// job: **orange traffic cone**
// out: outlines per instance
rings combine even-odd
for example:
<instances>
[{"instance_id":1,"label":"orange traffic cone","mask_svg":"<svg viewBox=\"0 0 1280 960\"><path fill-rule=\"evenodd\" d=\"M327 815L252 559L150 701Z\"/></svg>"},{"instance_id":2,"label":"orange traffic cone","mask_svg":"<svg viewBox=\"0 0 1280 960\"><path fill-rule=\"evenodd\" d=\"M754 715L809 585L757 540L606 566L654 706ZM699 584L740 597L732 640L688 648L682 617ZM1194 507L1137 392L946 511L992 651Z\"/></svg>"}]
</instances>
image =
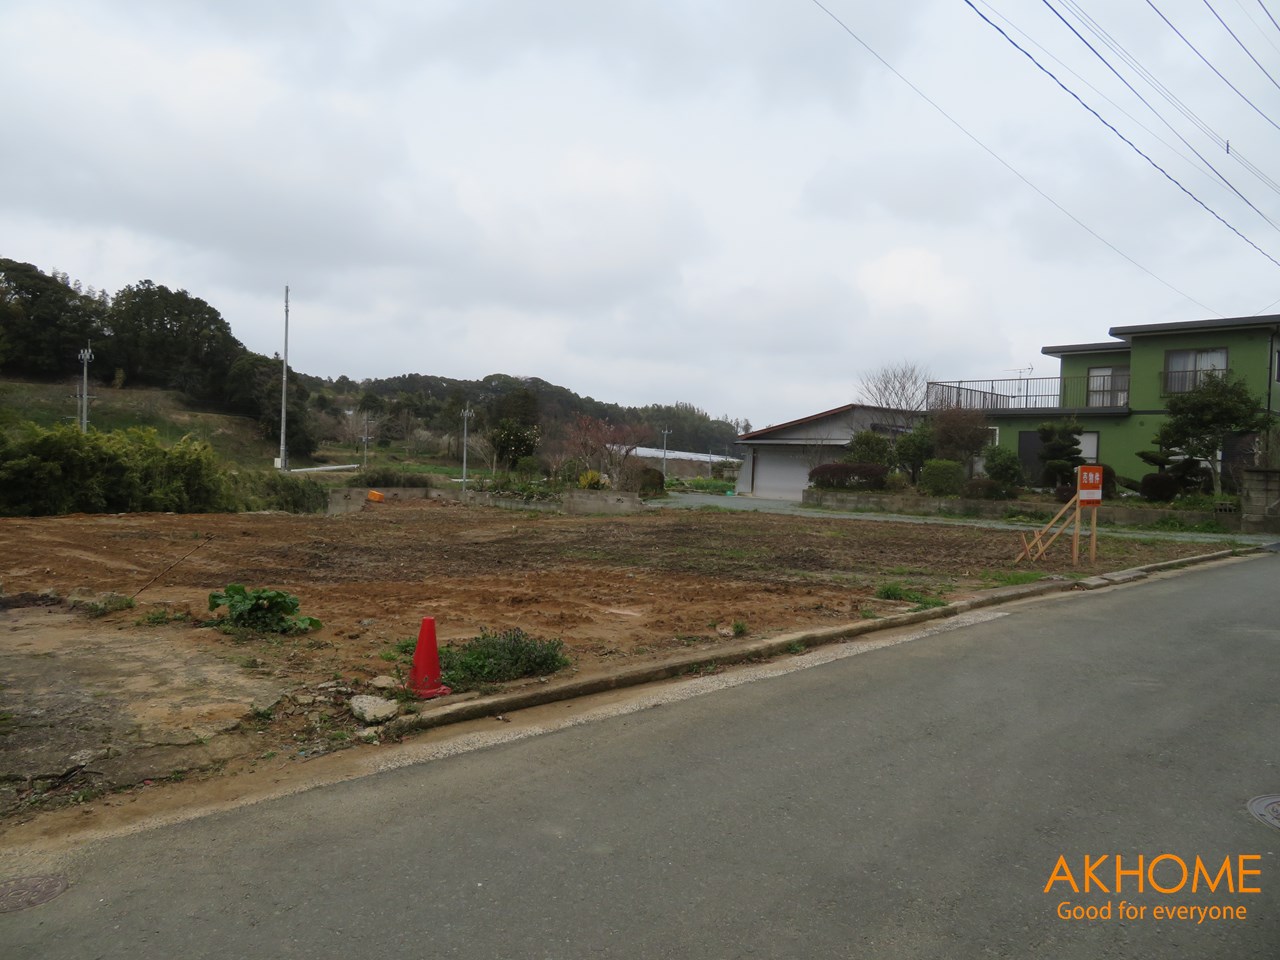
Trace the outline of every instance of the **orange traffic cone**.
<instances>
[{"instance_id":1,"label":"orange traffic cone","mask_svg":"<svg viewBox=\"0 0 1280 960\"><path fill-rule=\"evenodd\" d=\"M422 698L433 698L450 694L452 689L441 683L441 672L434 617L425 617L422 621L414 654L412 666L407 686L411 692Z\"/></svg>"}]
</instances>

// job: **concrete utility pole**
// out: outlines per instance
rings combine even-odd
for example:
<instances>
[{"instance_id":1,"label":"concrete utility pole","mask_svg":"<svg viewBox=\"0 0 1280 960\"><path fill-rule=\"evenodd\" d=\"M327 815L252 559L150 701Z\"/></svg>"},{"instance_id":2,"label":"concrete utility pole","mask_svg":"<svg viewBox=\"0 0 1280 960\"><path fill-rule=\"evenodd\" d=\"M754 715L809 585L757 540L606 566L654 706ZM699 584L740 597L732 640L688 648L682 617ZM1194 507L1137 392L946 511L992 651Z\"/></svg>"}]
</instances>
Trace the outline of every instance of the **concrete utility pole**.
<instances>
[{"instance_id":1,"label":"concrete utility pole","mask_svg":"<svg viewBox=\"0 0 1280 960\"><path fill-rule=\"evenodd\" d=\"M91 350L91 342L87 342L87 347L79 352L78 357L82 363L83 374L79 408L80 408L79 424L82 433L87 433L89 400L88 387L88 364L93 360L93 354Z\"/></svg>"},{"instance_id":2,"label":"concrete utility pole","mask_svg":"<svg viewBox=\"0 0 1280 960\"><path fill-rule=\"evenodd\" d=\"M669 428L665 428L661 431L663 438L663 463L662 470L664 479L664 483L667 477L667 437L672 432Z\"/></svg>"},{"instance_id":3,"label":"concrete utility pole","mask_svg":"<svg viewBox=\"0 0 1280 960\"><path fill-rule=\"evenodd\" d=\"M462 488L464 495L466 490L467 474L468 423L473 414L468 402L462 414L463 423L462 466Z\"/></svg>"},{"instance_id":4,"label":"concrete utility pole","mask_svg":"<svg viewBox=\"0 0 1280 960\"><path fill-rule=\"evenodd\" d=\"M285 291L285 306L284 345L282 361L282 386L279 467L280 471L288 471L286 435L287 407L288 341L289 309L289 289L286 284Z\"/></svg>"}]
</instances>

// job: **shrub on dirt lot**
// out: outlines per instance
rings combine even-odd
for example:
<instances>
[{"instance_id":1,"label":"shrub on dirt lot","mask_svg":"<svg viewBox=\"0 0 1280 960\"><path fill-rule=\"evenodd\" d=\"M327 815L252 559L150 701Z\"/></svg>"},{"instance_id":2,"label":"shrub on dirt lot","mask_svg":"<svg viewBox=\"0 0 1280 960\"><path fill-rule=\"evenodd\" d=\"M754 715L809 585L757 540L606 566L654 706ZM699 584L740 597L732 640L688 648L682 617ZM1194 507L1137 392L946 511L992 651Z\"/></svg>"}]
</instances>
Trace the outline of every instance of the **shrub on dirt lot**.
<instances>
[{"instance_id":1,"label":"shrub on dirt lot","mask_svg":"<svg viewBox=\"0 0 1280 960\"><path fill-rule=\"evenodd\" d=\"M931 496L954 496L960 493L965 480L965 472L963 464L952 460L934 459L926 461L921 470L918 485L922 492Z\"/></svg>"},{"instance_id":2,"label":"shrub on dirt lot","mask_svg":"<svg viewBox=\"0 0 1280 960\"><path fill-rule=\"evenodd\" d=\"M1167 473L1149 473L1142 477L1139 491L1143 499L1153 502L1170 502L1175 498L1180 488L1179 479Z\"/></svg>"},{"instance_id":3,"label":"shrub on dirt lot","mask_svg":"<svg viewBox=\"0 0 1280 960\"><path fill-rule=\"evenodd\" d=\"M890 492L897 493L903 492L909 489L911 485L910 477L906 473L899 471L895 471L888 474L885 479L885 490Z\"/></svg>"},{"instance_id":4,"label":"shrub on dirt lot","mask_svg":"<svg viewBox=\"0 0 1280 960\"><path fill-rule=\"evenodd\" d=\"M1008 498L1008 493L1005 487L989 477L978 477L965 482L962 493L965 498L997 500Z\"/></svg>"},{"instance_id":5,"label":"shrub on dirt lot","mask_svg":"<svg viewBox=\"0 0 1280 960\"><path fill-rule=\"evenodd\" d=\"M661 470L650 467L645 467L640 470L637 480L639 496L648 498L665 496L665 479Z\"/></svg>"},{"instance_id":6,"label":"shrub on dirt lot","mask_svg":"<svg viewBox=\"0 0 1280 960\"><path fill-rule=\"evenodd\" d=\"M1021 462L1016 452L1004 447L990 446L983 452L984 464L984 471L987 477L1001 487L1008 493L1012 493L1013 489L1023 484L1024 480Z\"/></svg>"},{"instance_id":7,"label":"shrub on dirt lot","mask_svg":"<svg viewBox=\"0 0 1280 960\"><path fill-rule=\"evenodd\" d=\"M154 430L137 428L109 433L83 432L66 424L46 430L31 424L20 435L0 438L0 516L43 516L78 512L93 513L110 512L169 511L191 513L216 511L227 508L225 483L212 449L204 442L186 436L167 449L161 446Z\"/></svg>"},{"instance_id":8,"label":"shrub on dirt lot","mask_svg":"<svg viewBox=\"0 0 1280 960\"><path fill-rule=\"evenodd\" d=\"M218 621L219 626L271 633L302 633L323 626L316 618L298 615L300 601L296 596L282 591L263 589L247 590L242 584L229 584L224 591L209 594L209 610L213 611L225 605L228 613Z\"/></svg>"},{"instance_id":9,"label":"shrub on dirt lot","mask_svg":"<svg viewBox=\"0 0 1280 960\"><path fill-rule=\"evenodd\" d=\"M580 475L577 480L577 484L580 489L587 489L596 490L605 488L606 484L600 473L594 470L587 470Z\"/></svg>"},{"instance_id":10,"label":"shrub on dirt lot","mask_svg":"<svg viewBox=\"0 0 1280 960\"><path fill-rule=\"evenodd\" d=\"M838 463L824 464L814 468L809 474L810 483L821 489L846 490L876 490L883 489L889 468L879 463L863 463Z\"/></svg>"},{"instance_id":11,"label":"shrub on dirt lot","mask_svg":"<svg viewBox=\"0 0 1280 960\"><path fill-rule=\"evenodd\" d=\"M849 463L872 463L889 466L893 458L893 443L889 438L870 430L866 430L853 435L848 445L849 453L843 460Z\"/></svg>"},{"instance_id":12,"label":"shrub on dirt lot","mask_svg":"<svg viewBox=\"0 0 1280 960\"><path fill-rule=\"evenodd\" d=\"M545 473L541 461L535 456L522 456L517 460L512 469L513 474L526 481L541 478Z\"/></svg>"},{"instance_id":13,"label":"shrub on dirt lot","mask_svg":"<svg viewBox=\"0 0 1280 960\"><path fill-rule=\"evenodd\" d=\"M238 472L230 476L231 497L236 510L279 510L294 513L312 513L325 511L329 498L324 487L311 477L294 475L273 470Z\"/></svg>"},{"instance_id":14,"label":"shrub on dirt lot","mask_svg":"<svg viewBox=\"0 0 1280 960\"><path fill-rule=\"evenodd\" d=\"M479 636L459 644L448 644L440 649L442 681L456 691L462 691L482 685L551 674L569 665L562 640L533 638L518 627L494 633L484 628Z\"/></svg>"},{"instance_id":15,"label":"shrub on dirt lot","mask_svg":"<svg viewBox=\"0 0 1280 960\"><path fill-rule=\"evenodd\" d=\"M367 487L371 488L388 487L424 488L431 485L429 474L404 471L391 468L378 468L363 471L355 475L351 480L350 485L354 487Z\"/></svg>"}]
</instances>

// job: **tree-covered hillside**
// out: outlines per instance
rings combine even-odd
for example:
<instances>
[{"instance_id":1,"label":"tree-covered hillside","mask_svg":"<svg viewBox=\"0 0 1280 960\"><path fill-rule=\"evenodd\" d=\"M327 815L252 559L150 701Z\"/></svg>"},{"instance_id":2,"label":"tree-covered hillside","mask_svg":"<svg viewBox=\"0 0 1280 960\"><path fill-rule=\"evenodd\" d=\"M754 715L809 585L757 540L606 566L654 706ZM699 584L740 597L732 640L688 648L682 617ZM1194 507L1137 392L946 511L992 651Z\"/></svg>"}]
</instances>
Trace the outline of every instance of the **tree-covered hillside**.
<instances>
[{"instance_id":1,"label":"tree-covered hillside","mask_svg":"<svg viewBox=\"0 0 1280 960\"><path fill-rule=\"evenodd\" d=\"M16 379L57 380L81 374L80 350L92 344L91 381L118 387L149 386L179 390L193 407L246 415L256 420L264 437L279 436L281 361L247 350L215 307L190 293L143 280L110 295L55 271L47 274L31 264L0 258L0 373ZM478 443L487 443L494 466L531 456L554 459L558 448L572 445L575 427L584 417L624 432L628 441L662 446L664 429L668 448L726 453L748 423L713 417L688 403L626 407L586 397L539 379L494 374L476 382L417 373L377 380L320 378L290 371L288 447L292 457L307 457L323 442L357 442L435 446L435 452L458 454L464 409L473 411L468 426Z\"/></svg>"}]
</instances>

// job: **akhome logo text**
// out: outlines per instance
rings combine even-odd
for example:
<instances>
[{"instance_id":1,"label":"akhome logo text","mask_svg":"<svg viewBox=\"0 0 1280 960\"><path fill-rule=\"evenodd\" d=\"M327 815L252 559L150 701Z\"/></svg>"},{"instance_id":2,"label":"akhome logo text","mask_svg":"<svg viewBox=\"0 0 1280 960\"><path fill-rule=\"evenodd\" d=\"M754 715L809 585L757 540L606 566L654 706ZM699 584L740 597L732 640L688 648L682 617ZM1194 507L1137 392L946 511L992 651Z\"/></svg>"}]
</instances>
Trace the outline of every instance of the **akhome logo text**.
<instances>
[{"instance_id":1,"label":"akhome logo text","mask_svg":"<svg viewBox=\"0 0 1280 960\"><path fill-rule=\"evenodd\" d=\"M1248 906L1239 902L1185 903L1186 895L1245 895L1261 893L1261 854L1242 854L1206 861L1199 855L1187 858L1169 852L1153 856L1112 854L1085 855L1075 872L1065 855L1059 857L1044 888L1044 893L1109 894L1144 895L1145 903L1129 899L1081 902L1066 899L1056 903L1056 916L1063 920L1107 921L1120 920L1188 921L1199 924L1209 921L1246 921ZM1179 894L1179 903L1162 900Z\"/></svg>"}]
</instances>

